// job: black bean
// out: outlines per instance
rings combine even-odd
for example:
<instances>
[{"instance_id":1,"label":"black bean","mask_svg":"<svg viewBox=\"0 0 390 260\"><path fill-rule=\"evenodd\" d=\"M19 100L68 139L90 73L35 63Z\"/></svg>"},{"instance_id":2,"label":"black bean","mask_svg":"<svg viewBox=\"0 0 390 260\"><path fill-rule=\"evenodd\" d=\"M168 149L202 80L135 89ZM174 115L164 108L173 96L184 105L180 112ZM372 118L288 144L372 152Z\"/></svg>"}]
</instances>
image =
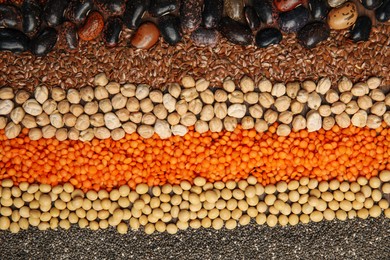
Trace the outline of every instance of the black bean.
<instances>
[{"instance_id":1,"label":"black bean","mask_svg":"<svg viewBox=\"0 0 390 260\"><path fill-rule=\"evenodd\" d=\"M40 32L38 34L34 39L32 39L30 47L33 54L37 56L43 56L49 53L54 47L57 41L58 36L57 32L54 28L48 27L46 27Z\"/></svg>"},{"instance_id":2,"label":"black bean","mask_svg":"<svg viewBox=\"0 0 390 260\"><path fill-rule=\"evenodd\" d=\"M150 14L155 17L159 17L173 12L176 11L179 5L179 4L178 0L152 0L150 5L149 10Z\"/></svg>"},{"instance_id":3,"label":"black bean","mask_svg":"<svg viewBox=\"0 0 390 260\"><path fill-rule=\"evenodd\" d=\"M377 20L377 21L381 22L385 22L389 20L390 20L390 0L385 0L382 5L375 10L375 16Z\"/></svg>"},{"instance_id":4,"label":"black bean","mask_svg":"<svg viewBox=\"0 0 390 260\"><path fill-rule=\"evenodd\" d=\"M191 33L191 40L193 41L195 45L200 46L214 46L218 43L219 35L217 30L215 29L208 29L201 27L200 27Z\"/></svg>"},{"instance_id":5,"label":"black bean","mask_svg":"<svg viewBox=\"0 0 390 260\"><path fill-rule=\"evenodd\" d=\"M253 0L252 4L255 9L257 13L257 14L262 22L268 25L274 24L276 20L278 15L276 10L273 6L271 0Z\"/></svg>"},{"instance_id":6,"label":"black bean","mask_svg":"<svg viewBox=\"0 0 390 260\"><path fill-rule=\"evenodd\" d=\"M141 19L146 11L147 10L148 10L150 4L150 0L134 0L132 1L128 1L126 5L125 11L123 17L123 21L126 26L130 29L136 30L139 26L141 23Z\"/></svg>"},{"instance_id":7,"label":"black bean","mask_svg":"<svg viewBox=\"0 0 390 260\"><path fill-rule=\"evenodd\" d=\"M107 17L112 16L122 16L125 10L125 6L126 6L125 0L94 0L94 4L103 15ZM133 0L128 0L131 1Z\"/></svg>"},{"instance_id":8,"label":"black bean","mask_svg":"<svg viewBox=\"0 0 390 260\"><path fill-rule=\"evenodd\" d=\"M171 45L175 45L182 40L182 36L180 32L180 21L178 17L171 15L166 15L159 18L158 22L158 26L161 34L165 42L166 42Z\"/></svg>"},{"instance_id":9,"label":"black bean","mask_svg":"<svg viewBox=\"0 0 390 260\"><path fill-rule=\"evenodd\" d=\"M180 9L180 13L181 29L185 32L191 32L198 28L201 23L202 19L203 0L182 0L181 3Z\"/></svg>"},{"instance_id":10,"label":"black bean","mask_svg":"<svg viewBox=\"0 0 390 260\"><path fill-rule=\"evenodd\" d=\"M259 28L260 24L261 23L259 18L255 10L252 6L246 6L244 9L244 13L248 26L253 30L255 30Z\"/></svg>"},{"instance_id":11,"label":"black bean","mask_svg":"<svg viewBox=\"0 0 390 260\"><path fill-rule=\"evenodd\" d=\"M75 24L69 21L67 21L62 24L60 34L61 32L61 37L63 37L69 50L75 50L77 49L79 45L79 41L77 33L77 28Z\"/></svg>"},{"instance_id":12,"label":"black bean","mask_svg":"<svg viewBox=\"0 0 390 260\"><path fill-rule=\"evenodd\" d=\"M355 42L363 41L367 41L369 38L372 27L372 22L370 18L366 16L362 16L358 17L354 25L350 31L350 39L351 39Z\"/></svg>"},{"instance_id":13,"label":"black bean","mask_svg":"<svg viewBox=\"0 0 390 260\"><path fill-rule=\"evenodd\" d=\"M27 0L25 1L24 1L21 7L22 15L22 28L25 33L29 33L33 34L37 32L40 26L41 22L41 17L40 19L41 11L42 11L39 4L34 0Z\"/></svg>"},{"instance_id":14,"label":"black bean","mask_svg":"<svg viewBox=\"0 0 390 260\"><path fill-rule=\"evenodd\" d=\"M249 27L243 24L228 17L225 17L220 20L219 30L223 36L229 40L231 42L235 44L242 45L249 45L253 42L253 37L252 32Z\"/></svg>"},{"instance_id":15,"label":"black bean","mask_svg":"<svg viewBox=\"0 0 390 260\"><path fill-rule=\"evenodd\" d=\"M73 0L69 5L66 10L65 13L65 17L72 22L76 24L82 24L86 19L88 13L92 10L93 6L93 1L91 0Z\"/></svg>"},{"instance_id":16,"label":"black bean","mask_svg":"<svg viewBox=\"0 0 390 260\"><path fill-rule=\"evenodd\" d=\"M361 0L362 5L363 5L366 9L373 10L379 7L383 2L383 0Z\"/></svg>"},{"instance_id":17,"label":"black bean","mask_svg":"<svg viewBox=\"0 0 390 260\"><path fill-rule=\"evenodd\" d=\"M257 32L255 39L256 46L263 48L267 47L273 44L277 44L281 41L283 37L281 32L278 29L274 28L266 28Z\"/></svg>"},{"instance_id":18,"label":"black bean","mask_svg":"<svg viewBox=\"0 0 390 260\"><path fill-rule=\"evenodd\" d=\"M0 28L0 51L4 51L5 50L13 52L22 52L28 50L29 44L29 38L22 32L18 30L9 28Z\"/></svg>"},{"instance_id":19,"label":"black bean","mask_svg":"<svg viewBox=\"0 0 390 260\"><path fill-rule=\"evenodd\" d=\"M309 17L309 12L305 7L301 6L298 7L290 11L281 13L279 16L279 26L282 31L287 33L296 32L300 30L308 21Z\"/></svg>"},{"instance_id":20,"label":"black bean","mask_svg":"<svg viewBox=\"0 0 390 260\"><path fill-rule=\"evenodd\" d=\"M120 17L109 17L107 21L104 28L103 33L103 38L106 45L106 46L111 47L115 46L118 44L120 35L122 31L123 23Z\"/></svg>"},{"instance_id":21,"label":"black bean","mask_svg":"<svg viewBox=\"0 0 390 260\"><path fill-rule=\"evenodd\" d=\"M43 16L46 21L48 25L54 27L60 24L64 21L64 12L67 7L69 3L69 0L48 0L44 8L43 12Z\"/></svg>"},{"instance_id":22,"label":"black bean","mask_svg":"<svg viewBox=\"0 0 390 260\"><path fill-rule=\"evenodd\" d=\"M309 0L309 9L313 18L316 20L322 20L326 18L330 9L330 7L327 2L326 0Z\"/></svg>"},{"instance_id":23,"label":"black bean","mask_svg":"<svg viewBox=\"0 0 390 260\"><path fill-rule=\"evenodd\" d=\"M204 8L202 14L202 25L206 28L216 28L218 25L223 13L223 0L205 0L204 3Z\"/></svg>"},{"instance_id":24,"label":"black bean","mask_svg":"<svg viewBox=\"0 0 390 260\"><path fill-rule=\"evenodd\" d=\"M298 39L303 46L309 49L313 48L319 43L327 39L330 35L330 30L329 26L325 23L320 21L316 21L306 25L300 30L298 31L297 36Z\"/></svg>"},{"instance_id":25,"label":"black bean","mask_svg":"<svg viewBox=\"0 0 390 260\"><path fill-rule=\"evenodd\" d=\"M16 7L12 5L4 4L0 4L0 27L11 28L17 29L20 25L21 24L22 16L20 10Z\"/></svg>"}]
</instances>

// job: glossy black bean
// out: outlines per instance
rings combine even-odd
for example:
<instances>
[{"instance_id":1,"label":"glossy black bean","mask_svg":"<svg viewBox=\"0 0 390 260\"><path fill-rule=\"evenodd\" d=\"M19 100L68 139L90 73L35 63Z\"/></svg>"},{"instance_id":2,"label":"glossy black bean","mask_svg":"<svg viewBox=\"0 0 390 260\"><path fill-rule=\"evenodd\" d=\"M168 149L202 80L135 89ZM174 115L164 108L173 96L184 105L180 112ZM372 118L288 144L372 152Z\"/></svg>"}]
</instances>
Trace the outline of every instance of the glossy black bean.
<instances>
[{"instance_id":1,"label":"glossy black bean","mask_svg":"<svg viewBox=\"0 0 390 260\"><path fill-rule=\"evenodd\" d=\"M37 56L43 56L49 53L54 47L57 41L58 37L57 31L53 28L49 27L47 27L38 33L38 35L33 39L32 39L30 47L32 53Z\"/></svg>"},{"instance_id":2,"label":"glossy black bean","mask_svg":"<svg viewBox=\"0 0 390 260\"><path fill-rule=\"evenodd\" d=\"M139 26L141 23L141 19L146 11L148 10L150 4L150 0L135 0L131 1L128 1L126 5L125 11L123 17L123 21L126 26L130 29L136 30Z\"/></svg>"},{"instance_id":3,"label":"glossy black bean","mask_svg":"<svg viewBox=\"0 0 390 260\"><path fill-rule=\"evenodd\" d=\"M358 17L354 25L350 31L350 39L351 39L355 42L363 41L367 41L369 38L372 27L372 22L370 18L366 16L362 16Z\"/></svg>"},{"instance_id":4,"label":"glossy black bean","mask_svg":"<svg viewBox=\"0 0 390 260\"><path fill-rule=\"evenodd\" d=\"M300 30L298 31L297 36L298 39L303 46L309 49L313 48L319 43L327 39L330 35L330 30L329 26L325 23L320 21L316 21L306 25Z\"/></svg>"},{"instance_id":5,"label":"glossy black bean","mask_svg":"<svg viewBox=\"0 0 390 260\"><path fill-rule=\"evenodd\" d=\"M244 12L245 18L249 27L253 30L255 30L259 28L260 24L261 23L259 18L255 10L252 6L247 6L244 8Z\"/></svg>"},{"instance_id":6,"label":"glossy black bean","mask_svg":"<svg viewBox=\"0 0 390 260\"><path fill-rule=\"evenodd\" d=\"M43 16L48 25L54 27L60 24L64 21L64 13L69 3L69 0L48 0L44 8L43 12Z\"/></svg>"},{"instance_id":7,"label":"glossy black bean","mask_svg":"<svg viewBox=\"0 0 390 260\"><path fill-rule=\"evenodd\" d=\"M309 0L309 9L313 18L316 20L323 20L327 17L329 10L330 12L330 7L327 2L326 0Z\"/></svg>"},{"instance_id":8,"label":"glossy black bean","mask_svg":"<svg viewBox=\"0 0 390 260\"><path fill-rule=\"evenodd\" d=\"M65 17L72 22L76 24L81 24L85 21L88 14L92 9L93 7L93 1L91 0L72 0L65 12Z\"/></svg>"},{"instance_id":9,"label":"glossy black bean","mask_svg":"<svg viewBox=\"0 0 390 260\"><path fill-rule=\"evenodd\" d=\"M11 28L18 28L20 25L21 18L22 16L20 10L16 7L12 5L4 4L0 4L0 27Z\"/></svg>"},{"instance_id":10,"label":"glossy black bean","mask_svg":"<svg viewBox=\"0 0 390 260\"><path fill-rule=\"evenodd\" d=\"M255 42L256 46L263 48L265 48L273 44L277 44L281 41L283 37L281 32L278 29L274 28L266 28L257 32L255 39Z\"/></svg>"},{"instance_id":11,"label":"glossy black bean","mask_svg":"<svg viewBox=\"0 0 390 260\"><path fill-rule=\"evenodd\" d=\"M206 28L216 28L218 25L220 20L221 20L223 12L223 0L204 0L204 8L202 14L202 25Z\"/></svg>"},{"instance_id":12,"label":"glossy black bean","mask_svg":"<svg viewBox=\"0 0 390 260\"><path fill-rule=\"evenodd\" d=\"M200 46L214 46L218 43L219 37L219 35L216 29L208 29L201 27L199 27L199 28L192 32L191 36L190 36L195 45Z\"/></svg>"},{"instance_id":13,"label":"glossy black bean","mask_svg":"<svg viewBox=\"0 0 390 260\"><path fill-rule=\"evenodd\" d=\"M75 50L77 49L79 45L79 41L77 33L77 26L73 23L69 21L67 21L63 23L60 30L60 37L66 45L69 50Z\"/></svg>"},{"instance_id":14,"label":"glossy black bean","mask_svg":"<svg viewBox=\"0 0 390 260\"><path fill-rule=\"evenodd\" d=\"M22 32L18 30L9 28L0 28L0 51L22 52L28 50L29 44L29 38Z\"/></svg>"},{"instance_id":15,"label":"glossy black bean","mask_svg":"<svg viewBox=\"0 0 390 260\"><path fill-rule=\"evenodd\" d=\"M219 30L224 37L228 39L228 41L229 41L235 44L242 45L249 45L253 42L253 37L252 32L249 27L228 17L225 17L220 20Z\"/></svg>"},{"instance_id":16,"label":"glossy black bean","mask_svg":"<svg viewBox=\"0 0 390 260\"><path fill-rule=\"evenodd\" d=\"M279 26L282 31L287 33L296 32L300 30L301 28L305 26L309 19L309 10L302 6L300 6L290 11L281 13L279 16Z\"/></svg>"},{"instance_id":17,"label":"glossy black bean","mask_svg":"<svg viewBox=\"0 0 390 260\"><path fill-rule=\"evenodd\" d=\"M149 13L154 17L159 17L173 12L176 11L179 5L179 4L178 0L152 0L149 9Z\"/></svg>"},{"instance_id":18,"label":"glossy black bean","mask_svg":"<svg viewBox=\"0 0 390 260\"><path fill-rule=\"evenodd\" d=\"M22 28L25 33L29 33L33 34L37 32L40 26L41 22L41 17L40 19L41 11L42 11L39 4L34 0L26 0L28 1L24 1L21 7L22 15Z\"/></svg>"},{"instance_id":19,"label":"glossy black bean","mask_svg":"<svg viewBox=\"0 0 390 260\"><path fill-rule=\"evenodd\" d=\"M103 30L103 37L105 44L109 47L113 47L117 45L118 44L120 35L122 31L123 23L120 17L110 17L106 22L105 26Z\"/></svg>"},{"instance_id":20,"label":"glossy black bean","mask_svg":"<svg viewBox=\"0 0 390 260\"><path fill-rule=\"evenodd\" d=\"M257 13L257 14L262 22L268 25L270 25L274 23L276 19L275 18L277 17L277 13L275 9L272 5L272 1L270 0L253 0L252 4L255 9Z\"/></svg>"},{"instance_id":21,"label":"glossy black bean","mask_svg":"<svg viewBox=\"0 0 390 260\"><path fill-rule=\"evenodd\" d=\"M377 20L377 21L381 22L385 22L390 20L390 0L385 0L382 5L375 10L375 16Z\"/></svg>"},{"instance_id":22,"label":"glossy black bean","mask_svg":"<svg viewBox=\"0 0 390 260\"><path fill-rule=\"evenodd\" d=\"M94 0L94 4L103 15L107 17L112 16L122 16L125 10L126 5L125 0ZM128 0L131 1L133 0Z\"/></svg>"},{"instance_id":23,"label":"glossy black bean","mask_svg":"<svg viewBox=\"0 0 390 260\"><path fill-rule=\"evenodd\" d=\"M366 9L373 10L379 7L383 2L383 0L361 0L362 5L363 5Z\"/></svg>"},{"instance_id":24,"label":"glossy black bean","mask_svg":"<svg viewBox=\"0 0 390 260\"><path fill-rule=\"evenodd\" d=\"M182 40L182 36L180 32L180 21L178 17L171 15L166 15L161 17L160 17L158 21L158 26L161 34L165 42L166 42L171 45L175 45Z\"/></svg>"},{"instance_id":25,"label":"glossy black bean","mask_svg":"<svg viewBox=\"0 0 390 260\"><path fill-rule=\"evenodd\" d=\"M186 33L191 32L198 28L201 23L202 19L203 0L181 0L180 11L181 30Z\"/></svg>"}]
</instances>

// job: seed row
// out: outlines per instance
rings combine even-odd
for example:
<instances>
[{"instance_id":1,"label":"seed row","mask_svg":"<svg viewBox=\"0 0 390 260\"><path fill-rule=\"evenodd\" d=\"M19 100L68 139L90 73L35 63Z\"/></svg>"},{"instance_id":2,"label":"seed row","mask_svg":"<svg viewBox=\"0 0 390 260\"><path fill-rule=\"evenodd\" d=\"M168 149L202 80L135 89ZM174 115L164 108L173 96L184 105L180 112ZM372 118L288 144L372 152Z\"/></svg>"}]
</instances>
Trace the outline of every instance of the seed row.
<instances>
[{"instance_id":1,"label":"seed row","mask_svg":"<svg viewBox=\"0 0 390 260\"><path fill-rule=\"evenodd\" d=\"M390 94L385 95L384 91L380 88L381 80L376 77L354 84L346 77L341 78L337 87L332 88L330 78L322 78L317 83L310 81L272 84L268 79L262 79L257 86L251 78L244 76L237 86L230 78L225 80L222 88L209 88L209 81L202 79L195 81L192 77L186 76L182 78L182 86L176 83L168 84L165 91L154 89L145 84L126 84L122 86L114 82L109 82L105 74L101 73L95 76L95 88L85 86L79 90L73 89L66 91L59 87L53 87L50 92L46 86L37 86L33 94L21 89L15 93L11 87L0 88L0 129L4 129L8 139L16 138L21 132L23 127L30 129L29 136L31 140L56 137L60 141L68 139L73 140L90 141L94 138L119 140L136 131L142 138L150 138L155 134L164 139L174 135L185 136L190 126L194 126L197 133L228 131L234 131L239 123L243 129L255 129L259 132L267 131L271 125L277 122L277 135L286 136L293 131L305 129L311 132L321 129L329 130L335 125L345 128L351 125L359 127L379 128L383 120L390 125Z\"/></svg>"},{"instance_id":2,"label":"seed row","mask_svg":"<svg viewBox=\"0 0 390 260\"><path fill-rule=\"evenodd\" d=\"M83 192L69 183L52 187L46 184L33 184L23 183L15 187L11 179L3 180L0 190L0 229L15 232L35 225L41 230L61 228L68 229L71 224L78 224L79 228L103 229L113 226L121 233L128 233L128 227L137 231L142 225L144 232L150 234L154 232L167 232L172 234L190 227L195 229L199 227L220 229L224 226L228 229L232 229L239 225L248 225L253 218L258 224L265 224L272 227L278 225L294 225L311 221L318 222L324 220L355 218L379 217L384 210L386 217L390 217L389 201L390 185L390 171L382 171L380 175L369 180L362 177L351 183L336 180L319 182L315 179L303 178L299 181L281 182L275 185L262 186L254 176L249 176L247 180L209 183L203 177L196 177L193 185L185 181L177 185L156 186L152 188L145 184L140 184L133 190L126 185L108 192L104 190Z\"/></svg>"},{"instance_id":3,"label":"seed row","mask_svg":"<svg viewBox=\"0 0 390 260\"><path fill-rule=\"evenodd\" d=\"M390 170L390 136L386 127L371 129L351 126L345 129L335 126L329 131L321 130L309 133L305 130L293 132L287 137L281 137L277 135L275 126L271 126L267 133L258 133L254 129L244 130L239 125L234 132L223 131L216 133L207 132L203 134L190 130L184 137L176 136L166 139L155 137L144 139L135 132L118 141L110 139L100 140L94 139L90 142L74 141L66 140L61 142L53 138L33 141L28 138L28 130L24 129L20 137L8 140L4 135L4 131L0 129L0 180L10 178L17 184L26 181L30 183L44 183L54 185L68 182L85 191L91 190L110 189L127 184L132 188L141 183L147 183L150 187L167 184L177 184L184 180L192 182L198 176L202 176L210 182L246 179L251 173L264 185L285 181L298 180L303 177L315 178L319 181L337 179L341 181L355 181L360 176L368 178L378 175L381 170Z\"/></svg>"}]
</instances>

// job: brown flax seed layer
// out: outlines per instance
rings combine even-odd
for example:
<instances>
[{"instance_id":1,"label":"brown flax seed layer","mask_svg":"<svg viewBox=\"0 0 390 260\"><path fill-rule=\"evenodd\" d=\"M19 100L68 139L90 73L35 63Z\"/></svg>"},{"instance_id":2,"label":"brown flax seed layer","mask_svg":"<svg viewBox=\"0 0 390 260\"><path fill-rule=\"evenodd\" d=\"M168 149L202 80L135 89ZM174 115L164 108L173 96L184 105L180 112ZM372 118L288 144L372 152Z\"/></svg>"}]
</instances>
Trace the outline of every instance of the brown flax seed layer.
<instances>
[{"instance_id":1,"label":"brown flax seed layer","mask_svg":"<svg viewBox=\"0 0 390 260\"><path fill-rule=\"evenodd\" d=\"M106 48L100 38L90 42L81 42L78 50L72 53L66 50L62 44L58 44L55 50L45 57L35 57L30 53L14 54L7 52L0 52L0 86L10 86L16 88L25 88L32 90L37 85L42 83L48 86L54 86L58 85L64 88L76 88L93 84L93 76L100 72L106 72L109 78L121 82L147 83L154 87L163 87L165 83L178 82L184 74L192 75L196 79L202 77L210 80L212 84L220 86L224 78L230 76L237 80L245 74L252 77L258 81L264 76L275 82L285 82L309 79L316 80L321 77L329 76L334 82L342 76L346 76L354 79L353 81L365 80L370 76L375 75L383 78L383 85L390 86L390 23L375 26L371 34L370 41L366 42L354 43L348 39L348 31L332 31L330 38L312 50L308 50L301 46L293 34L285 35L281 44L262 49L251 46L244 47L231 44L221 37L218 45L214 47L196 47L187 35L177 46L170 46L161 39L151 50L139 50L129 46L129 39L132 32L128 30L123 32L119 46L114 48Z\"/></svg>"}]
</instances>

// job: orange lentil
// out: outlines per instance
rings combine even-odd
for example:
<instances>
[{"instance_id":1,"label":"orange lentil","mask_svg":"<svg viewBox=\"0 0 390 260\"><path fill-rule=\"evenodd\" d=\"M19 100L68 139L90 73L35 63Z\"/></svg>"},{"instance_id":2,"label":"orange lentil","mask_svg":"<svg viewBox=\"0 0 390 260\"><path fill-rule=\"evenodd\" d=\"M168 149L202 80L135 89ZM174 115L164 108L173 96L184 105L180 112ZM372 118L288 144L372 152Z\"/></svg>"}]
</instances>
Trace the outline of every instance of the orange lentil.
<instances>
[{"instance_id":1,"label":"orange lentil","mask_svg":"<svg viewBox=\"0 0 390 260\"><path fill-rule=\"evenodd\" d=\"M150 185L177 184L184 180L192 182L195 177L202 176L211 182L243 179L252 173L262 185L273 184L280 181L298 180L303 176L314 178L320 181L333 179L354 181L360 176L369 177L377 175L379 171L390 168L389 160L390 154L390 139L386 126L374 129L352 127L341 129L335 125L330 131L321 130L309 133L305 130L293 132L287 137L276 136L276 128L274 124L267 133L259 133L254 130L244 130L239 126L232 132L223 131L218 133L207 132L202 134L196 133L192 126L184 137L176 136L162 140L156 135L149 139L143 139L136 132L118 141L110 139L102 140L95 139L90 142L73 141L69 140L59 142L55 139L42 139L35 141L28 139L28 130L24 129L18 138L7 140L4 134L4 130L0 130L0 180L10 178L17 184L23 181L43 183L54 185L69 182L84 191L104 189L109 190L119 185L128 184L132 189L141 182Z\"/></svg>"}]
</instances>

